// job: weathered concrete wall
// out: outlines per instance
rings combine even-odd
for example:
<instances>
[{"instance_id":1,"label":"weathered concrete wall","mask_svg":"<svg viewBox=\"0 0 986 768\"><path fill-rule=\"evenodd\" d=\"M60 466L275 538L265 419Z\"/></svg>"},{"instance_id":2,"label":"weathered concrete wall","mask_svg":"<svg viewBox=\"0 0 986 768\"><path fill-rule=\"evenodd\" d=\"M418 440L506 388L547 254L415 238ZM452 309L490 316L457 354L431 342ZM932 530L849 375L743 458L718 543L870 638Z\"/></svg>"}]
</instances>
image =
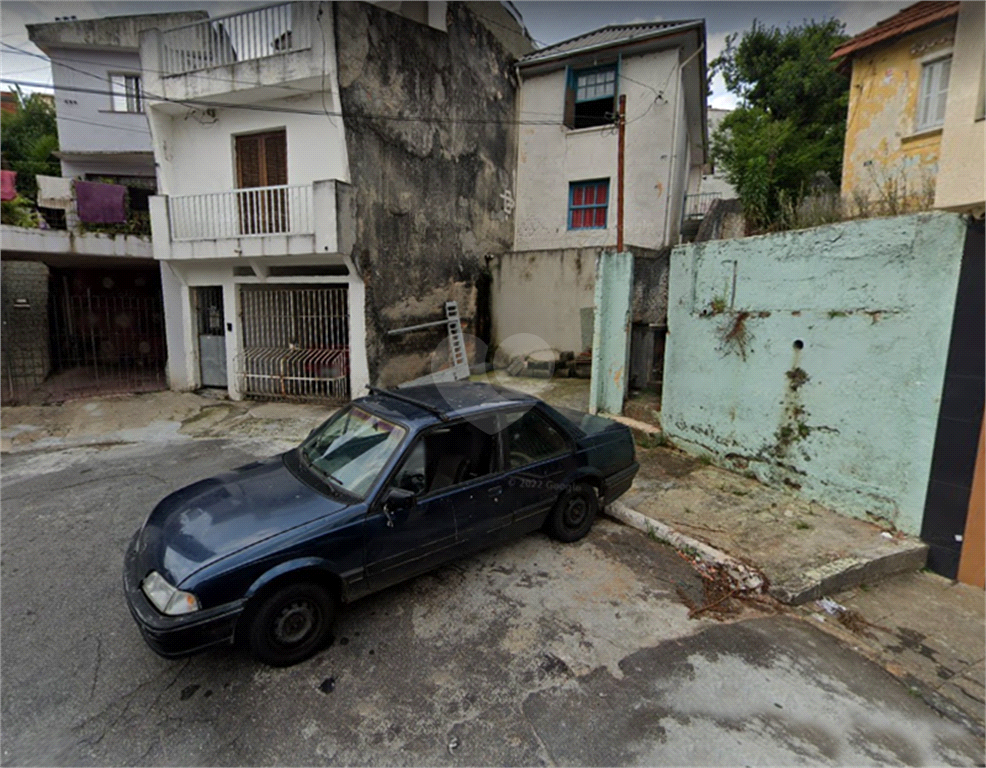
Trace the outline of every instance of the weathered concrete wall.
<instances>
[{"instance_id":1,"label":"weathered concrete wall","mask_svg":"<svg viewBox=\"0 0 986 768\"><path fill-rule=\"evenodd\" d=\"M334 3L340 90L357 222L352 258L366 284L367 349L372 382L390 385L430 372L429 355L444 337L444 330L387 337L386 330L441 318L445 300L458 299L465 332L476 332L477 284L482 284L486 255L510 251L513 234L511 195L515 155L516 83L512 58L469 9L459 2L448 4L446 33L362 3ZM378 115L406 115L408 119L384 119Z\"/></svg>"},{"instance_id":2,"label":"weathered concrete wall","mask_svg":"<svg viewBox=\"0 0 986 768\"><path fill-rule=\"evenodd\" d=\"M47 301L48 297L48 268L42 263L4 260L0 265L0 295L2 299L2 344L0 348L0 374L2 381L0 388L4 402L15 401L45 379L50 369L50 360Z\"/></svg>"},{"instance_id":3,"label":"weathered concrete wall","mask_svg":"<svg viewBox=\"0 0 986 768\"><path fill-rule=\"evenodd\" d=\"M492 276L491 296L492 338L495 347L502 347L502 355L510 357L535 351L536 337L545 341L550 349L578 354L584 350L582 322L582 312L594 308L596 260L602 248L573 248L506 253L493 260L490 265ZM660 250L629 248L634 255L632 304L633 322L666 325L670 249Z\"/></svg>"},{"instance_id":4,"label":"weathered concrete wall","mask_svg":"<svg viewBox=\"0 0 986 768\"><path fill-rule=\"evenodd\" d=\"M723 464L754 473L763 481L797 488L801 494L854 516L883 518L911 535L919 533L928 482L966 224L956 214L928 214L852 222L781 234L680 246L671 254L668 349L666 354L662 422L670 438L684 447L709 453Z\"/></svg>"},{"instance_id":5,"label":"weathered concrete wall","mask_svg":"<svg viewBox=\"0 0 986 768\"><path fill-rule=\"evenodd\" d=\"M932 206L942 129L920 130L918 126L918 105L923 63L950 52L955 26L954 18L945 22L862 52L853 62L842 174L842 195L851 201L861 196L873 204L883 203L885 208L896 205L898 209Z\"/></svg>"},{"instance_id":6,"label":"weathered concrete wall","mask_svg":"<svg viewBox=\"0 0 986 768\"><path fill-rule=\"evenodd\" d=\"M984 101L984 63L986 44L986 6L981 2L962 2L956 26L955 42L944 125L941 141L941 155L935 202L935 207L982 215L986 206L984 183L986 176L986 108Z\"/></svg>"}]
</instances>

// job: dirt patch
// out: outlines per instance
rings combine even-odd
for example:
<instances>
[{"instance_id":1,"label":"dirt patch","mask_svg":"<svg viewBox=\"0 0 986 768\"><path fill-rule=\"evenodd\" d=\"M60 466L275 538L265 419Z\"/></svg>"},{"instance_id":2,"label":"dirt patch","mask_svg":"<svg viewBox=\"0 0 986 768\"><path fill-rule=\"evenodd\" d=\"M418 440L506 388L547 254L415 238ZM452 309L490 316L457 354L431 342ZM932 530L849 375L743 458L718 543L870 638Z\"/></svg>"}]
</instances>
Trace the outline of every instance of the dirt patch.
<instances>
[{"instance_id":1,"label":"dirt patch","mask_svg":"<svg viewBox=\"0 0 986 768\"><path fill-rule=\"evenodd\" d=\"M658 447L649 449L637 447L637 459L641 466L640 474L646 477L669 478L680 478L686 476L705 465L699 459L674 449Z\"/></svg>"},{"instance_id":2,"label":"dirt patch","mask_svg":"<svg viewBox=\"0 0 986 768\"><path fill-rule=\"evenodd\" d=\"M624 402L623 415L658 427L661 426L660 417L661 397L652 391L639 391L634 393Z\"/></svg>"}]
</instances>

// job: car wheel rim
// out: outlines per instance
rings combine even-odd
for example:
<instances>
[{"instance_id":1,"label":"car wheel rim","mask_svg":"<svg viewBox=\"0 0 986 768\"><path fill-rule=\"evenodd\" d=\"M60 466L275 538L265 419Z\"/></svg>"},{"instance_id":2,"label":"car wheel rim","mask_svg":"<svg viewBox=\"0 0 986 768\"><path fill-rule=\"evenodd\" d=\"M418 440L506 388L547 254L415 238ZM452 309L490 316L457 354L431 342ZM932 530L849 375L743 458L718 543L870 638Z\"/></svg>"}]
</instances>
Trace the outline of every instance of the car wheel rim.
<instances>
[{"instance_id":1,"label":"car wheel rim","mask_svg":"<svg viewBox=\"0 0 986 768\"><path fill-rule=\"evenodd\" d=\"M565 510L564 519L565 525L570 528L576 528L583 523L588 513L588 507L584 499L580 498L575 498L570 500Z\"/></svg>"},{"instance_id":2,"label":"car wheel rim","mask_svg":"<svg viewBox=\"0 0 986 768\"><path fill-rule=\"evenodd\" d=\"M274 622L273 631L274 640L281 645L295 645L303 641L311 635L319 620L318 609L308 602L294 602L289 605L285 606Z\"/></svg>"}]
</instances>

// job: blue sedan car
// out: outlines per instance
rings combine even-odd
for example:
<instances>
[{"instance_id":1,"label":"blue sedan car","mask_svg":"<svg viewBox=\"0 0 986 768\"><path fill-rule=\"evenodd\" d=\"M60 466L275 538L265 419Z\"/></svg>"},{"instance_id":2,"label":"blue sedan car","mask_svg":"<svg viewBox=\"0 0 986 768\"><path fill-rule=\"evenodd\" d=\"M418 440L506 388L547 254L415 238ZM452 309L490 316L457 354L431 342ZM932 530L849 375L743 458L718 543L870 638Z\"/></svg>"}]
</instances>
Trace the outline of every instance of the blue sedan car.
<instances>
[{"instance_id":1,"label":"blue sedan car","mask_svg":"<svg viewBox=\"0 0 986 768\"><path fill-rule=\"evenodd\" d=\"M296 663L316 653L328 639L336 607L405 580L467 554L542 528L555 539L570 542L586 536L600 507L628 490L637 470L631 431L608 419L551 407L532 396L487 384L456 382L395 390L376 390L339 410L294 450L193 484L166 497L155 507L126 550L123 577L126 600L145 641L164 657L184 656L214 645L244 640L258 660L278 667Z\"/></svg>"}]
</instances>

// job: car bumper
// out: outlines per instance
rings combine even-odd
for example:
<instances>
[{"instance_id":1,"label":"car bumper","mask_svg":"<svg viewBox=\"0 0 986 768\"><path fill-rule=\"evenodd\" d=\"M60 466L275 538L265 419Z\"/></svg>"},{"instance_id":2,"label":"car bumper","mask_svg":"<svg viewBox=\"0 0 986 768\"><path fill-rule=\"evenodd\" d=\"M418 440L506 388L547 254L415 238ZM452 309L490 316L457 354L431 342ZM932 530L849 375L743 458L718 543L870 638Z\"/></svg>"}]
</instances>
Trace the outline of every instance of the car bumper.
<instances>
[{"instance_id":1,"label":"car bumper","mask_svg":"<svg viewBox=\"0 0 986 768\"><path fill-rule=\"evenodd\" d=\"M244 610L245 600L239 601L181 616L168 616L159 612L146 597L140 587L145 574L139 573L136 565L135 536L127 548L123 571L123 585L128 607L145 641L152 650L166 658L176 658L192 654L214 645L232 642L236 623Z\"/></svg>"},{"instance_id":2,"label":"car bumper","mask_svg":"<svg viewBox=\"0 0 986 768\"><path fill-rule=\"evenodd\" d=\"M606 478L605 482L604 503L607 504L611 503L622 495L630 488L634 478L639 468L639 463L635 462L628 467Z\"/></svg>"}]
</instances>

